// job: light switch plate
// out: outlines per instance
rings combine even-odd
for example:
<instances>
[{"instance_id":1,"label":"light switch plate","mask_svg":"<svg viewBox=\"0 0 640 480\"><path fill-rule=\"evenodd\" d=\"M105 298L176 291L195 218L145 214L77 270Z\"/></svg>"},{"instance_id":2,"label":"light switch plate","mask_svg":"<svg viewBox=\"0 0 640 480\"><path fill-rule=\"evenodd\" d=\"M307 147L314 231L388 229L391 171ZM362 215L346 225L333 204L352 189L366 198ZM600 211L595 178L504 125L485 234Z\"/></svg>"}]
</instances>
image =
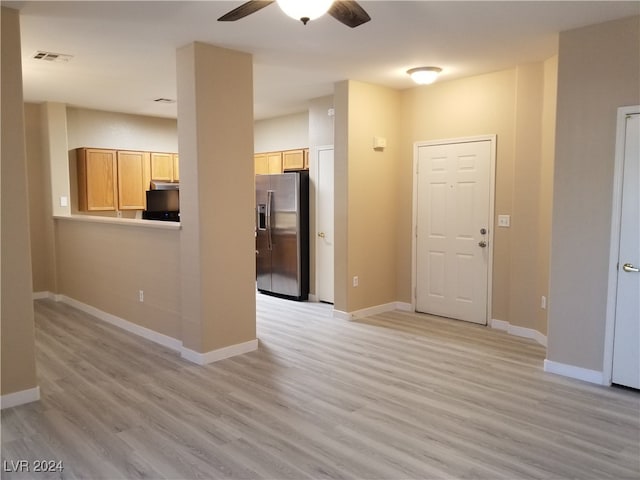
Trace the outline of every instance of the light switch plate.
<instances>
[{"instance_id":1,"label":"light switch plate","mask_svg":"<svg viewBox=\"0 0 640 480\"><path fill-rule=\"evenodd\" d=\"M510 227L510 215L499 215L498 218L498 226L501 227Z\"/></svg>"},{"instance_id":2,"label":"light switch plate","mask_svg":"<svg viewBox=\"0 0 640 480\"><path fill-rule=\"evenodd\" d=\"M60 199L60 207L67 207L68 205L68 197L66 196L61 196Z\"/></svg>"}]
</instances>

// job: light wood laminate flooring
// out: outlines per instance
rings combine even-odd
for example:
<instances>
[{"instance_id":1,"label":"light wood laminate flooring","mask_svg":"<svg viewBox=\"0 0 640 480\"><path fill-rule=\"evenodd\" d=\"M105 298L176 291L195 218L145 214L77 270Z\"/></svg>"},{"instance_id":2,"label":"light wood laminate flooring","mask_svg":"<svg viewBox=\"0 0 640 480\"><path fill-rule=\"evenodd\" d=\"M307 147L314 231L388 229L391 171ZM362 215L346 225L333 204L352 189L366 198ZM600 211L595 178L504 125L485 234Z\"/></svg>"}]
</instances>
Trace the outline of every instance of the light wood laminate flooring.
<instances>
[{"instance_id":1,"label":"light wood laminate flooring","mask_svg":"<svg viewBox=\"0 0 640 480\"><path fill-rule=\"evenodd\" d=\"M48 300L36 301L36 349L41 401L2 411L2 460L63 460L64 472L45 474L3 472L2 478L137 479L220 479L640 479L640 394L628 390L598 386L542 372L545 349L531 341L481 326L413 313L391 312L349 322L332 318L330 305L294 303L258 294L258 351L202 367L185 362L174 352L106 324L68 306Z\"/></svg>"}]
</instances>

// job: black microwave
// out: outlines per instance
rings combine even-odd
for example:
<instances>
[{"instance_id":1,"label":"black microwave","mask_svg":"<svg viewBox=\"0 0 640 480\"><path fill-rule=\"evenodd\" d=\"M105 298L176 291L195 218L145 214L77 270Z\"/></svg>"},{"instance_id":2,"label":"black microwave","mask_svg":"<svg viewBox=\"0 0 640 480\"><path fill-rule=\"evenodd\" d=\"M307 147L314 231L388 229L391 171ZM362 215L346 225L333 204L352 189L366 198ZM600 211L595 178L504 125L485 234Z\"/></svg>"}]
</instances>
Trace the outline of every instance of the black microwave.
<instances>
[{"instance_id":1,"label":"black microwave","mask_svg":"<svg viewBox=\"0 0 640 480\"><path fill-rule=\"evenodd\" d=\"M179 190L176 189L172 190L150 190L146 192L147 207L143 214L143 219L170 221L180 221L179 212Z\"/></svg>"}]
</instances>

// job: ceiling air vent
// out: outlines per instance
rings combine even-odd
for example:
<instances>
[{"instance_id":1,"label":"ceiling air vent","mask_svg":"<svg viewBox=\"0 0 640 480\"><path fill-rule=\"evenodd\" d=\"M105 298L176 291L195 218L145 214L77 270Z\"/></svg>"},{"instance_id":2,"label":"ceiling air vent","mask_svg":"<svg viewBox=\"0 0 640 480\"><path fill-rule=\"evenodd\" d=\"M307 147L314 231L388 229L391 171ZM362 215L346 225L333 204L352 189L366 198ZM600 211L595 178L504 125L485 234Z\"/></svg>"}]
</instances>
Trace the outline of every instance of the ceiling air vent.
<instances>
[{"instance_id":1,"label":"ceiling air vent","mask_svg":"<svg viewBox=\"0 0 640 480\"><path fill-rule=\"evenodd\" d=\"M171 104L176 103L176 100L166 98L162 98L162 97L154 100L154 102L158 103L167 104Z\"/></svg>"},{"instance_id":2,"label":"ceiling air vent","mask_svg":"<svg viewBox=\"0 0 640 480\"><path fill-rule=\"evenodd\" d=\"M64 54L42 51L36 51L32 56L33 59L46 61L51 62L60 62L65 63L70 61L73 57L73 55Z\"/></svg>"}]
</instances>

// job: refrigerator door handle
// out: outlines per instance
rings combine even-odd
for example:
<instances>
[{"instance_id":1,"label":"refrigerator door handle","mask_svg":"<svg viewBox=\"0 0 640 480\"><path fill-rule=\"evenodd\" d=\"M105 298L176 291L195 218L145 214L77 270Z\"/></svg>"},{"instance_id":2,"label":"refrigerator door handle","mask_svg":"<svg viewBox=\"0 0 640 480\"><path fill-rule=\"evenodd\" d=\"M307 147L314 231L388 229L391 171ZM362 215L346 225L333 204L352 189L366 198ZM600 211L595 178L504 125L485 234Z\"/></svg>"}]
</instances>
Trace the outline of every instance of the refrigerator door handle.
<instances>
[{"instance_id":1,"label":"refrigerator door handle","mask_svg":"<svg viewBox=\"0 0 640 480\"><path fill-rule=\"evenodd\" d=\"M271 226L272 228L271 219L272 209L273 191L268 189L267 194L266 219L266 225L268 245L268 250L272 251L273 247L272 240L272 235Z\"/></svg>"}]
</instances>

